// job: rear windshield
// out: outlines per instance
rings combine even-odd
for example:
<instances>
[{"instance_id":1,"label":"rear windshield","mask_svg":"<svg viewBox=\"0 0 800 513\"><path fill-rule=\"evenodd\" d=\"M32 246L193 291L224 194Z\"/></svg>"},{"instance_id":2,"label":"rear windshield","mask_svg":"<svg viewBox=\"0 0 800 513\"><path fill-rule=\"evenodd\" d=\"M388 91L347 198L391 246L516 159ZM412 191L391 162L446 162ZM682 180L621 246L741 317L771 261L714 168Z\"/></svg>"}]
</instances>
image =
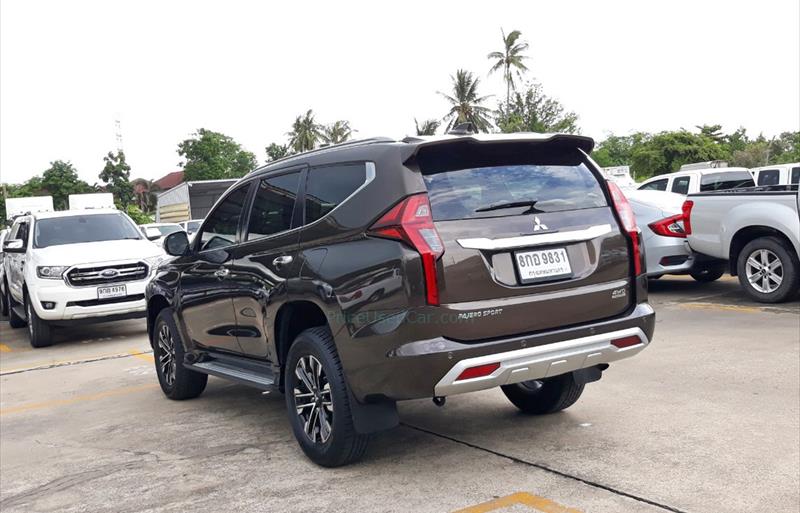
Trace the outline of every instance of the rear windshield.
<instances>
[{"instance_id":1,"label":"rear windshield","mask_svg":"<svg viewBox=\"0 0 800 513\"><path fill-rule=\"evenodd\" d=\"M533 164L505 165L459 169L423 175L429 194L433 216L436 221L482 217L492 217L593 208L607 206L607 201L596 178L584 163L573 165L537 165Z\"/></svg>"},{"instance_id":2,"label":"rear windshield","mask_svg":"<svg viewBox=\"0 0 800 513\"><path fill-rule=\"evenodd\" d=\"M750 173L746 171L740 172L732 172L708 174L701 177L700 188L700 192L730 189L744 187L749 187L756 186Z\"/></svg>"},{"instance_id":3,"label":"rear windshield","mask_svg":"<svg viewBox=\"0 0 800 513\"><path fill-rule=\"evenodd\" d=\"M35 225L34 242L34 248L40 248L68 244L129 239L141 239L141 235L134 225L125 217L120 214L95 214L91 215L79 215L67 217L43 219L37 221Z\"/></svg>"}]
</instances>

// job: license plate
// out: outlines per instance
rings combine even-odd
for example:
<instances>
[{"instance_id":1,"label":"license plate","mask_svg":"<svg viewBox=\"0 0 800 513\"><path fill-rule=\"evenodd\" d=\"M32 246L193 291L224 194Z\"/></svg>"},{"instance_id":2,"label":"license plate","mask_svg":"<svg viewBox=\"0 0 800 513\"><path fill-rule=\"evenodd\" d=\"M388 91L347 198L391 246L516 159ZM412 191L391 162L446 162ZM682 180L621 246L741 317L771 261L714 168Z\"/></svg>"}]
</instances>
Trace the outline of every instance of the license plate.
<instances>
[{"instance_id":1,"label":"license plate","mask_svg":"<svg viewBox=\"0 0 800 513\"><path fill-rule=\"evenodd\" d=\"M572 276L572 272L566 249L564 248L553 248L553 249L519 252L515 253L515 258L517 267L522 283L528 283Z\"/></svg>"},{"instance_id":2,"label":"license plate","mask_svg":"<svg viewBox=\"0 0 800 513\"><path fill-rule=\"evenodd\" d=\"M126 285L113 285L115 286L98 287L97 289L98 299L100 300L127 296Z\"/></svg>"}]
</instances>

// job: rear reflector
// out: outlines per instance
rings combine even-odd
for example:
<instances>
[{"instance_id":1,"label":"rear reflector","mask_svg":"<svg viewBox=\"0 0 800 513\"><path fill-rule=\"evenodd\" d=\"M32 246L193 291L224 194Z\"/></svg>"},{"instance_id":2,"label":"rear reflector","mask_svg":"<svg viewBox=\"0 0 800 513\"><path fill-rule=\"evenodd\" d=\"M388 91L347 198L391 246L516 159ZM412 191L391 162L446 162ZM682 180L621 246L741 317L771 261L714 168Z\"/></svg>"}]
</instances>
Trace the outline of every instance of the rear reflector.
<instances>
[{"instance_id":1,"label":"rear reflector","mask_svg":"<svg viewBox=\"0 0 800 513\"><path fill-rule=\"evenodd\" d=\"M623 348L633 346L642 343L641 339L637 336L633 335L635 336L630 336L618 339L611 340L611 344L619 348Z\"/></svg>"},{"instance_id":2,"label":"rear reflector","mask_svg":"<svg viewBox=\"0 0 800 513\"><path fill-rule=\"evenodd\" d=\"M467 368L457 377L455 381L465 380L470 379L487 376L491 374L500 367L500 363L494 363L488 364Z\"/></svg>"}]
</instances>

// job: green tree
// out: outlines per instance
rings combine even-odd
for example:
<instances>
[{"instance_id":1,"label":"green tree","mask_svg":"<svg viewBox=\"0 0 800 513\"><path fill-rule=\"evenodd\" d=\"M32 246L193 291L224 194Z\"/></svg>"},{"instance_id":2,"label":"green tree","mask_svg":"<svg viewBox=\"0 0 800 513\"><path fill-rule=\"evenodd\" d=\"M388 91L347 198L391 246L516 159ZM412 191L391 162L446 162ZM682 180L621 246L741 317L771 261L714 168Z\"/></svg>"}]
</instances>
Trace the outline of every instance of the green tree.
<instances>
[{"instance_id":1,"label":"green tree","mask_svg":"<svg viewBox=\"0 0 800 513\"><path fill-rule=\"evenodd\" d=\"M415 117L414 121L415 123L416 135L421 136L431 136L435 134L441 124L439 120L433 119L424 120L421 125Z\"/></svg>"},{"instance_id":2,"label":"green tree","mask_svg":"<svg viewBox=\"0 0 800 513\"><path fill-rule=\"evenodd\" d=\"M559 101L544 94L542 86L537 83L530 83L524 92L515 92L510 106L510 110L506 110L504 105L499 105L496 119L497 125L503 133L517 132L551 132L576 133L579 129L577 125L578 117L576 113L566 110Z\"/></svg>"},{"instance_id":3,"label":"green tree","mask_svg":"<svg viewBox=\"0 0 800 513\"><path fill-rule=\"evenodd\" d=\"M452 96L439 92L452 106L443 119L448 122L446 132L459 123L470 122L478 132L488 132L491 127L491 122L489 118L490 109L483 105L490 96L480 96L477 91L480 80L470 72L459 68L451 77L452 83Z\"/></svg>"},{"instance_id":4,"label":"green tree","mask_svg":"<svg viewBox=\"0 0 800 513\"><path fill-rule=\"evenodd\" d=\"M351 128L348 121L344 120L339 120L323 128L322 139L329 144L338 144L351 139L353 130Z\"/></svg>"},{"instance_id":5,"label":"green tree","mask_svg":"<svg viewBox=\"0 0 800 513\"><path fill-rule=\"evenodd\" d=\"M137 178L132 181L133 192L136 205L142 212L149 214L155 210L157 203L157 195L161 189L153 180L149 180L142 178Z\"/></svg>"},{"instance_id":6,"label":"green tree","mask_svg":"<svg viewBox=\"0 0 800 513\"><path fill-rule=\"evenodd\" d=\"M510 111L511 91L515 89L514 78L521 79L522 74L528 70L523 61L528 58L523 54L529 47L528 43L524 42L518 42L521 35L521 31L515 30L511 31L507 36L501 28L501 34L503 42L503 49L500 51L495 51L488 54L487 58L495 62L490 69L490 74L503 69L503 78L506 84L506 112Z\"/></svg>"},{"instance_id":7,"label":"green tree","mask_svg":"<svg viewBox=\"0 0 800 513\"><path fill-rule=\"evenodd\" d=\"M631 167L637 177L645 178L678 170L682 164L725 159L725 152L722 146L706 135L691 133L685 130L669 132L663 132L650 136L634 147L631 156Z\"/></svg>"},{"instance_id":8,"label":"green tree","mask_svg":"<svg viewBox=\"0 0 800 513\"><path fill-rule=\"evenodd\" d=\"M271 143L270 145L265 148L267 156L266 162L270 162L284 158L292 154L291 150L288 145L284 144Z\"/></svg>"},{"instance_id":9,"label":"green tree","mask_svg":"<svg viewBox=\"0 0 800 513\"><path fill-rule=\"evenodd\" d=\"M715 142L722 143L725 137L722 131L722 126L718 124L710 125L705 124L703 125L696 126L700 133L702 135L709 138Z\"/></svg>"},{"instance_id":10,"label":"green tree","mask_svg":"<svg viewBox=\"0 0 800 513\"><path fill-rule=\"evenodd\" d=\"M254 154L244 149L230 137L224 134L201 128L190 138L178 144L178 154L186 160L181 162L184 172L185 181L237 178L245 175L256 166L256 159Z\"/></svg>"},{"instance_id":11,"label":"green tree","mask_svg":"<svg viewBox=\"0 0 800 513\"><path fill-rule=\"evenodd\" d=\"M313 112L310 108L304 115L297 116L292 126L291 131L287 133L289 139L289 146L294 153L300 153L314 149L323 138L323 131L324 127L316 122Z\"/></svg>"},{"instance_id":12,"label":"green tree","mask_svg":"<svg viewBox=\"0 0 800 513\"><path fill-rule=\"evenodd\" d=\"M124 152L120 150L115 154L111 151L104 157L105 165L98 177L106 184L106 190L112 193L117 203L124 208L128 206L133 199L133 186L130 181L130 174L131 168L126 161Z\"/></svg>"},{"instance_id":13,"label":"green tree","mask_svg":"<svg viewBox=\"0 0 800 513\"><path fill-rule=\"evenodd\" d=\"M633 150L647 138L648 134L639 132L628 136L618 136L610 135L604 140L598 144L592 154L592 158L602 167L606 167L628 165L631 163Z\"/></svg>"},{"instance_id":14,"label":"green tree","mask_svg":"<svg viewBox=\"0 0 800 513\"><path fill-rule=\"evenodd\" d=\"M143 212L138 206L133 204L130 204L123 208L130 218L138 225L145 224L153 222L153 217L150 215Z\"/></svg>"},{"instance_id":15,"label":"green tree","mask_svg":"<svg viewBox=\"0 0 800 513\"><path fill-rule=\"evenodd\" d=\"M75 194L94 192L95 188L79 178L77 172L71 163L58 160L50 163L50 167L43 172L40 184L41 189L53 197L53 205L55 210L63 210L68 209L68 195Z\"/></svg>"}]
</instances>

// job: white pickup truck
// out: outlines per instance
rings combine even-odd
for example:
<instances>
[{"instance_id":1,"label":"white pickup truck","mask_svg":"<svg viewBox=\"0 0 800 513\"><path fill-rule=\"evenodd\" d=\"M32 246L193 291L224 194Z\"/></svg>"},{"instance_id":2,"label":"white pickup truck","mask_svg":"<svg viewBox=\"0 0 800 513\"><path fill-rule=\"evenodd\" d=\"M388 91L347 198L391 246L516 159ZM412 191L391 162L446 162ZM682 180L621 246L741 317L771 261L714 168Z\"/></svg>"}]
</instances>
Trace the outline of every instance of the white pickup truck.
<instances>
[{"instance_id":1,"label":"white pickup truck","mask_svg":"<svg viewBox=\"0 0 800 513\"><path fill-rule=\"evenodd\" d=\"M684 224L690 246L696 252L729 262L730 273L738 276L743 289L756 301L768 303L782 302L794 298L800 287L800 201L797 184L787 186L761 187L693 194L689 195L683 206Z\"/></svg>"}]
</instances>

